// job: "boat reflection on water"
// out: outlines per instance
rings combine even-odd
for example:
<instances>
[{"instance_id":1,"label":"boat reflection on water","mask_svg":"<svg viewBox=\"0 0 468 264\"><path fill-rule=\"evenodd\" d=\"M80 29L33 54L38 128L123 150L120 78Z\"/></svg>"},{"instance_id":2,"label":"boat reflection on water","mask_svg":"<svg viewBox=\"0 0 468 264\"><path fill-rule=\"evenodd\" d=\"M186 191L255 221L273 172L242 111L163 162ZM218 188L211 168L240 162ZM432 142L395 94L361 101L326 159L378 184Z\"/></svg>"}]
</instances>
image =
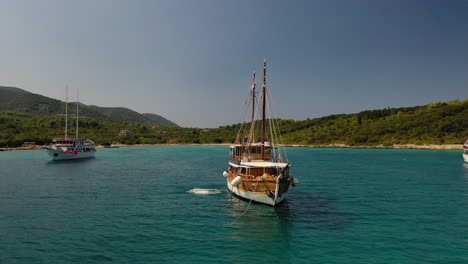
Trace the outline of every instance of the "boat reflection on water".
<instances>
[{"instance_id":1,"label":"boat reflection on water","mask_svg":"<svg viewBox=\"0 0 468 264\"><path fill-rule=\"evenodd\" d=\"M467 139L464 144L463 147L463 153L462 155L465 163L468 163L468 139Z\"/></svg>"},{"instance_id":2,"label":"boat reflection on water","mask_svg":"<svg viewBox=\"0 0 468 264\"><path fill-rule=\"evenodd\" d=\"M468 179L468 163L464 163L463 166L465 178L466 176Z\"/></svg>"},{"instance_id":3,"label":"boat reflection on water","mask_svg":"<svg viewBox=\"0 0 468 264\"><path fill-rule=\"evenodd\" d=\"M225 210L227 215L232 217L230 221L225 224L231 231L227 234L235 244L236 251L241 252L247 252L249 263L259 262L264 263L271 262L288 263L288 257L292 254L291 247L292 232L290 223L284 220L288 218L279 217L276 212L286 204L281 204L276 207L271 207L261 204L252 202L250 206L248 201L242 200L232 195ZM240 261L234 255L232 261Z\"/></svg>"},{"instance_id":4,"label":"boat reflection on water","mask_svg":"<svg viewBox=\"0 0 468 264\"><path fill-rule=\"evenodd\" d=\"M234 217L232 224L235 228L238 222L252 221L254 225L274 222L287 224L286 229L289 227L299 225L303 228L316 229L339 229L351 222L354 216L353 213L341 211L337 208L328 200L309 192L303 191L298 191L294 197L289 197L281 204L275 207L266 207L256 203L251 203L249 208L247 209L249 202L233 196L229 199L230 207L226 209L228 214ZM266 230L273 227L266 225Z\"/></svg>"},{"instance_id":5,"label":"boat reflection on water","mask_svg":"<svg viewBox=\"0 0 468 264\"><path fill-rule=\"evenodd\" d=\"M253 263L257 261L264 263L269 262L288 263L290 258L301 254L303 248L320 245L324 241L319 241L314 237L309 236L302 230L309 229L317 229L317 232L324 231L335 231L339 232L351 223L354 217L352 213L340 211L331 201L306 191L297 191L294 196L290 196L280 204L274 207L265 206L261 204L247 201L226 193L226 200L225 215L229 216L229 220L225 225L229 230L226 235L236 244L232 245L240 252L247 252L249 263ZM227 256L234 261L238 261L239 256Z\"/></svg>"}]
</instances>

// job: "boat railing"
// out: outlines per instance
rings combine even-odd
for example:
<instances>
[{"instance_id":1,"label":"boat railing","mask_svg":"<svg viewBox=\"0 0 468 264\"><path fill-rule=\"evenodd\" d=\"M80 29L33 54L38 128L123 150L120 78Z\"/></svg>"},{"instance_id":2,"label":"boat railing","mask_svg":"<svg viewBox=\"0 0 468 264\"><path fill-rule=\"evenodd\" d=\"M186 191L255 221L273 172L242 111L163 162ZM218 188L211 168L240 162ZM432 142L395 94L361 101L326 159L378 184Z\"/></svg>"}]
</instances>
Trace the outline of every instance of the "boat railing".
<instances>
[{"instance_id":1,"label":"boat railing","mask_svg":"<svg viewBox=\"0 0 468 264\"><path fill-rule=\"evenodd\" d=\"M52 144L58 147L73 147L73 144L67 144L59 143L55 143L57 144Z\"/></svg>"},{"instance_id":2,"label":"boat railing","mask_svg":"<svg viewBox=\"0 0 468 264\"><path fill-rule=\"evenodd\" d=\"M238 174L239 177L240 175L243 180L256 180L257 178L257 176L250 175L244 174Z\"/></svg>"}]
</instances>

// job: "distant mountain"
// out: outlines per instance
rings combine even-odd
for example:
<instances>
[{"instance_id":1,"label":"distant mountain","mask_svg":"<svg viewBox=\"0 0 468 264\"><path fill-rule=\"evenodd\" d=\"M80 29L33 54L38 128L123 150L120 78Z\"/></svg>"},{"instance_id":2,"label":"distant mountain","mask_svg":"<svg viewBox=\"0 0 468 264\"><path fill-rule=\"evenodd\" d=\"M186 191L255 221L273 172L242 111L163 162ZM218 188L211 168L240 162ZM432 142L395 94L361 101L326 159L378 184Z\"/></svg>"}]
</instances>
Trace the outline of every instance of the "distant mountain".
<instances>
[{"instance_id":1,"label":"distant mountain","mask_svg":"<svg viewBox=\"0 0 468 264\"><path fill-rule=\"evenodd\" d=\"M49 115L62 114L65 112L64 102L37 94L32 93L15 87L8 87L0 86L0 110L5 110ZM178 126L178 125L158 115L152 114L141 114L128 108L120 107L101 107L92 105L90 106L80 103L80 116L88 118L93 118L99 120L107 120L107 121L136 124L156 125L167 126ZM77 103L69 103L69 113L73 113Z\"/></svg>"},{"instance_id":2,"label":"distant mountain","mask_svg":"<svg viewBox=\"0 0 468 264\"><path fill-rule=\"evenodd\" d=\"M30 92L23 90L19 88L14 87L10 87L0 86L0 90L1 88L5 93L9 92L13 94L26 94L30 93Z\"/></svg>"},{"instance_id":3,"label":"distant mountain","mask_svg":"<svg viewBox=\"0 0 468 264\"><path fill-rule=\"evenodd\" d=\"M114 122L118 122L122 123L125 122L129 123L152 124L151 120L146 119L143 115L137 112L127 108L121 107L102 107L91 105L92 106L87 106L91 109L104 115Z\"/></svg>"},{"instance_id":4,"label":"distant mountain","mask_svg":"<svg viewBox=\"0 0 468 264\"><path fill-rule=\"evenodd\" d=\"M4 87L0 86L0 110L12 110L22 112L27 112L41 114L55 114L60 112L63 105L61 101L53 99L40 95L31 93L27 91L18 88L12 87Z\"/></svg>"},{"instance_id":5,"label":"distant mountain","mask_svg":"<svg viewBox=\"0 0 468 264\"><path fill-rule=\"evenodd\" d=\"M178 127L178 125L167 119L161 116L155 114L149 113L143 113L142 115L147 119L152 121L154 125L155 124L158 124L162 126L174 127Z\"/></svg>"}]
</instances>

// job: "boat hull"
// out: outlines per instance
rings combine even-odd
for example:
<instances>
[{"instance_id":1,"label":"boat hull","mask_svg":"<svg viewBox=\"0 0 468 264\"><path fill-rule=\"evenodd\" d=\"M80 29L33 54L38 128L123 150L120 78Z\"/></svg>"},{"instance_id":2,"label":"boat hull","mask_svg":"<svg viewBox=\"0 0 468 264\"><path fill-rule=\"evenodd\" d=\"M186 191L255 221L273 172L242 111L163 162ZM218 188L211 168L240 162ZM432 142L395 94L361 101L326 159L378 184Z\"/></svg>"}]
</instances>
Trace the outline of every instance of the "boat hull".
<instances>
[{"instance_id":1,"label":"boat hull","mask_svg":"<svg viewBox=\"0 0 468 264\"><path fill-rule=\"evenodd\" d=\"M467 163L468 163L468 153L461 154L463 155L464 162Z\"/></svg>"},{"instance_id":2,"label":"boat hull","mask_svg":"<svg viewBox=\"0 0 468 264\"><path fill-rule=\"evenodd\" d=\"M95 151L91 151L85 152L86 151L77 152L77 154L68 152L65 152L65 153L61 150L52 149L48 149L46 150L51 159L55 161L62 160L71 160L89 158L94 157L95 153Z\"/></svg>"},{"instance_id":3,"label":"boat hull","mask_svg":"<svg viewBox=\"0 0 468 264\"><path fill-rule=\"evenodd\" d=\"M229 191L233 194L241 198L254 201L256 202L274 206L282 202L285 198L285 194L284 194L276 199L276 202L265 193L263 192L249 192L241 190L237 187L233 186L229 181L229 177L227 180L227 186Z\"/></svg>"}]
</instances>

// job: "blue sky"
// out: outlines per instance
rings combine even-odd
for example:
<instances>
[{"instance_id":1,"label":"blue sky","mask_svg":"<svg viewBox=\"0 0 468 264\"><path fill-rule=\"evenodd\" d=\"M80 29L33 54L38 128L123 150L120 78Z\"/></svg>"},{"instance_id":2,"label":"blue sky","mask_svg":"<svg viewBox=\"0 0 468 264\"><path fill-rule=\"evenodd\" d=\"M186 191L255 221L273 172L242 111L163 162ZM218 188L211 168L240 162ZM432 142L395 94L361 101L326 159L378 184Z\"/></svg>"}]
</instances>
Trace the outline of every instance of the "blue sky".
<instances>
[{"instance_id":1,"label":"blue sky","mask_svg":"<svg viewBox=\"0 0 468 264\"><path fill-rule=\"evenodd\" d=\"M90 1L52 0L8 1L0 0L0 85L17 87L62 100L66 84L71 90L79 88L82 103L103 106L123 106L139 111L159 114L183 126L198 127L215 127L242 121L244 104L250 84L252 71L261 72L263 59L267 58L269 74L269 88L273 96L274 110L281 118L301 119L380 108L420 105L432 102L468 98L468 1L415 1L378 0L360 1L246 1L208 1L106 0Z\"/></svg>"}]
</instances>

